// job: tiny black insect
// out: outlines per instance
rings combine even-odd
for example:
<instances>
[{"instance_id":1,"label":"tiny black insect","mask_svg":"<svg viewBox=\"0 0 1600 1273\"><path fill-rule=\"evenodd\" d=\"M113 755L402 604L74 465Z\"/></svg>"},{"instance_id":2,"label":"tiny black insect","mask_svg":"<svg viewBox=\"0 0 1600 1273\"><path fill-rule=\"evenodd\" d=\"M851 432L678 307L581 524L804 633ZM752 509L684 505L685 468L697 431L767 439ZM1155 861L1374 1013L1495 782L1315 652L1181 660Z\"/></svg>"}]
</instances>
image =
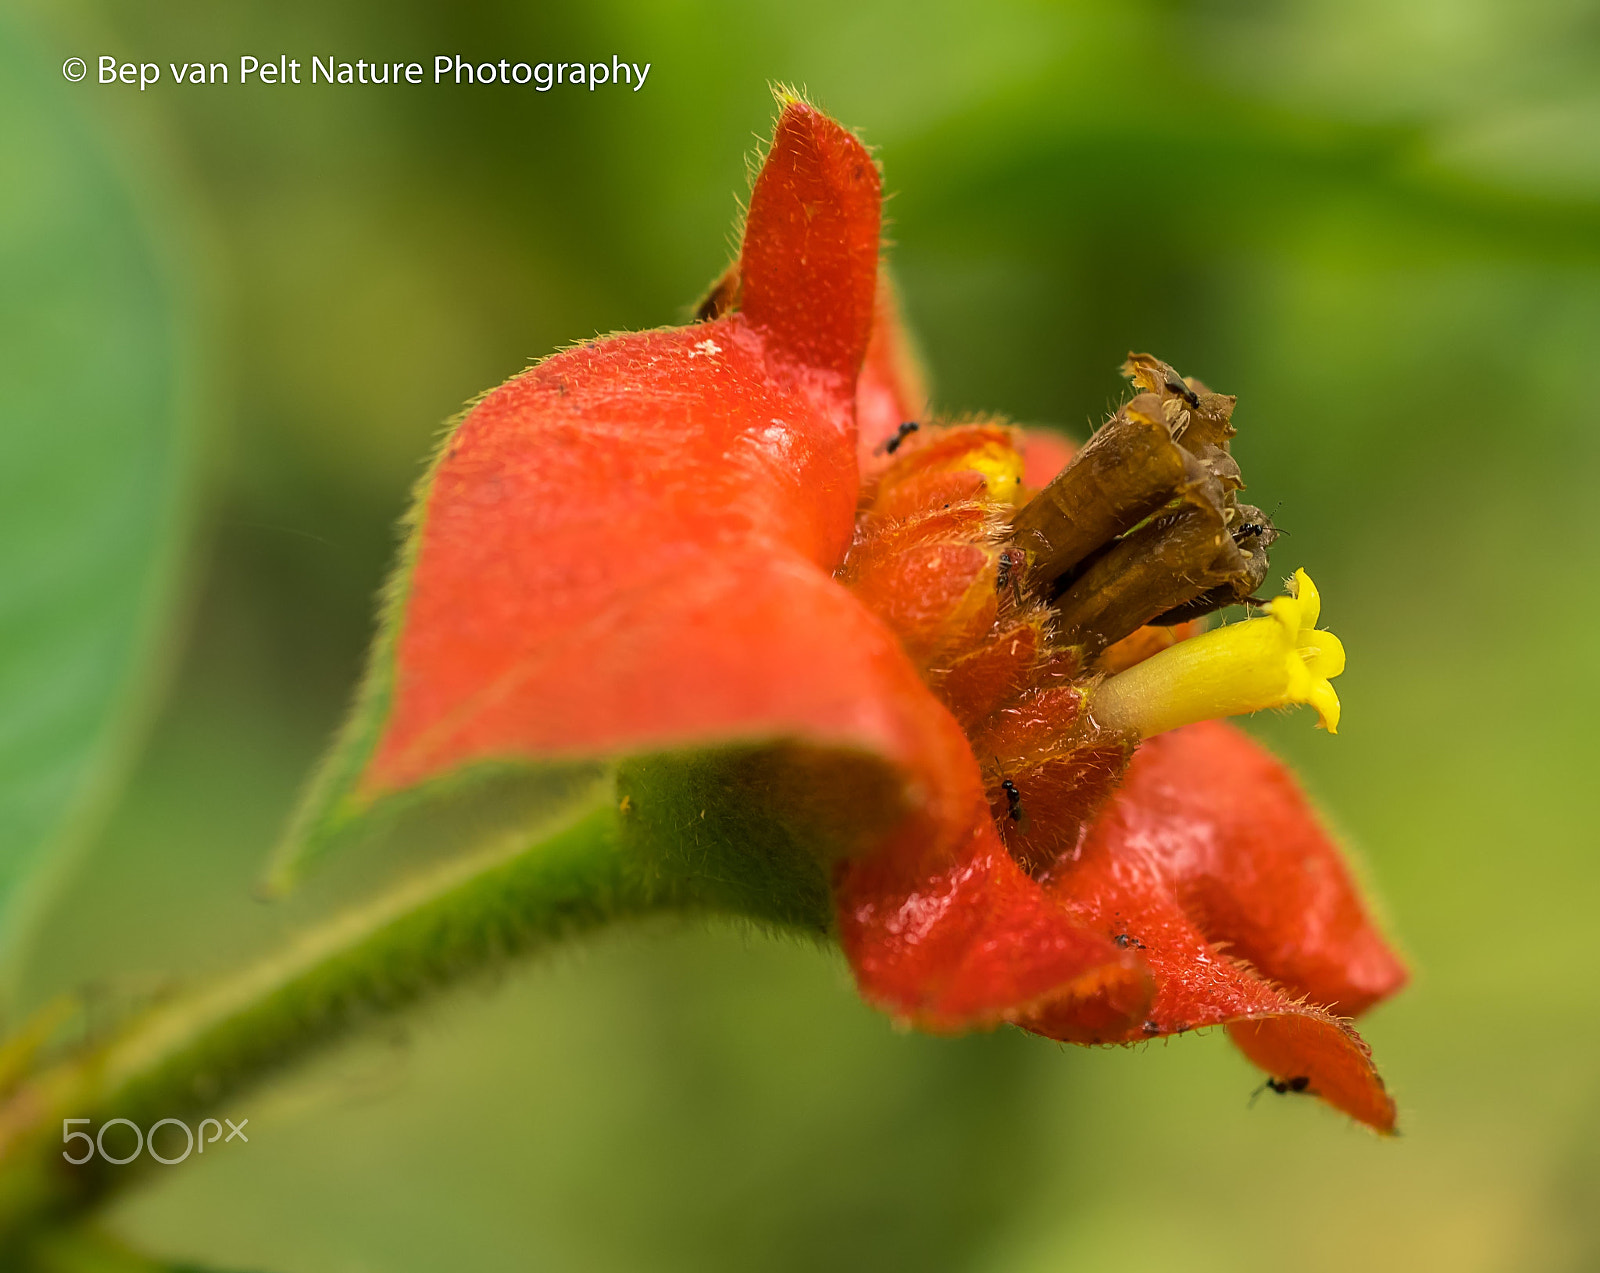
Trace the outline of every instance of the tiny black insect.
<instances>
[{"instance_id":1,"label":"tiny black insect","mask_svg":"<svg viewBox=\"0 0 1600 1273\"><path fill-rule=\"evenodd\" d=\"M918 431L920 425L913 420L900 423L895 434L883 444L884 452L891 455L895 453L906 438L912 433Z\"/></svg>"},{"instance_id":2,"label":"tiny black insect","mask_svg":"<svg viewBox=\"0 0 1600 1273\"><path fill-rule=\"evenodd\" d=\"M1231 530L1230 534L1236 542L1252 535L1263 535L1270 532L1277 536L1288 535L1290 532L1277 527L1264 524L1249 522L1242 522Z\"/></svg>"},{"instance_id":3,"label":"tiny black insect","mask_svg":"<svg viewBox=\"0 0 1600 1273\"><path fill-rule=\"evenodd\" d=\"M1001 785L1006 794L1009 807L1009 815L1012 821L1021 821L1023 814L1021 795L1015 783L1011 779L1005 778Z\"/></svg>"},{"instance_id":4,"label":"tiny black insect","mask_svg":"<svg viewBox=\"0 0 1600 1273\"><path fill-rule=\"evenodd\" d=\"M1272 524L1270 518L1268 523L1258 523L1247 521L1242 522L1231 530L1231 537L1237 542L1252 535L1261 535L1271 532L1275 537L1287 535L1291 533ZM1272 516L1276 516L1277 510L1275 506Z\"/></svg>"},{"instance_id":5,"label":"tiny black insect","mask_svg":"<svg viewBox=\"0 0 1600 1273\"><path fill-rule=\"evenodd\" d=\"M1001 553L997 566L996 583L996 592L1003 592L1009 584L1012 591L1014 604L1020 608L1023 603L1020 569L1025 563L1025 554L1020 549L1007 549Z\"/></svg>"},{"instance_id":6,"label":"tiny black insect","mask_svg":"<svg viewBox=\"0 0 1600 1273\"><path fill-rule=\"evenodd\" d=\"M1252 1105L1262 1092L1269 1089L1280 1095L1292 1093L1304 1093L1309 1089L1310 1076L1300 1075L1284 1080L1270 1077L1252 1093L1250 1104Z\"/></svg>"},{"instance_id":7,"label":"tiny black insect","mask_svg":"<svg viewBox=\"0 0 1600 1273\"><path fill-rule=\"evenodd\" d=\"M1131 947L1142 950L1146 948L1141 940L1126 933L1118 933L1113 938L1114 943L1121 948Z\"/></svg>"},{"instance_id":8,"label":"tiny black insect","mask_svg":"<svg viewBox=\"0 0 1600 1273\"><path fill-rule=\"evenodd\" d=\"M1181 381L1167 380L1164 385L1168 391L1179 395L1187 402L1190 407L1198 409L1200 401L1194 391Z\"/></svg>"}]
</instances>

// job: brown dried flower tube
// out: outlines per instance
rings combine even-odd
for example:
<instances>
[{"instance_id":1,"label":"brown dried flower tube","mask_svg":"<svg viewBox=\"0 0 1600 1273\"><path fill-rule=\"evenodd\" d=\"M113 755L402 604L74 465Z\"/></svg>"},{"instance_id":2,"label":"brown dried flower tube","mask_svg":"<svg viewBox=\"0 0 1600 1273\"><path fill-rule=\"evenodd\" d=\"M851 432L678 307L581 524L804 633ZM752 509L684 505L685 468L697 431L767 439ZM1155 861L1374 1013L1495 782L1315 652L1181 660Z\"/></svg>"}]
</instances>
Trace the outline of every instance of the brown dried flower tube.
<instances>
[{"instance_id":1,"label":"brown dried flower tube","mask_svg":"<svg viewBox=\"0 0 1600 1273\"><path fill-rule=\"evenodd\" d=\"M1056 610L1062 638L1090 658L1147 623L1179 623L1249 599L1266 578L1269 548L1277 533L1260 509L1236 503L1243 476L1228 449L1235 398L1214 393L1149 354L1132 354L1122 370L1142 392L1123 405L1062 473L1019 512L1013 522L1013 543L1027 554L1027 587Z\"/></svg>"}]
</instances>

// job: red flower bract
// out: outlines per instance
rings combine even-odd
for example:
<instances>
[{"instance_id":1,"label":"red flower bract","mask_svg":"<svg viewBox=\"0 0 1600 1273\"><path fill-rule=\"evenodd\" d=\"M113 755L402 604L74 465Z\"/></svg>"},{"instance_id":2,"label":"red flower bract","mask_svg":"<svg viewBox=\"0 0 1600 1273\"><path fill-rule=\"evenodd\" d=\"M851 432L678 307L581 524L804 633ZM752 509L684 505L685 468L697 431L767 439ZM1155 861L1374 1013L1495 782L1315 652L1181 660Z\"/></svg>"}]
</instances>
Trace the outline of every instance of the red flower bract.
<instances>
[{"instance_id":1,"label":"red flower bract","mask_svg":"<svg viewBox=\"0 0 1600 1273\"><path fill-rule=\"evenodd\" d=\"M806 104L787 99L750 201L741 254L695 325L598 339L558 353L482 398L450 436L420 497L416 530L375 659L366 706L318 799L334 819L482 765L669 756L706 757L694 799L737 852L769 823L832 880L836 930L865 997L896 1017L941 1032L1012 1022L1072 1042L1123 1042L1221 1023L1270 1074L1386 1131L1395 1115L1362 1043L1344 1020L1398 988L1405 976L1372 927L1342 862L1283 767L1226 724L1201 723L1143 743L1083 735L1083 671L1037 611L1007 609L997 482L1040 486L1069 454L1063 444L989 424L924 429L890 448L902 420L925 420L925 402L879 266L880 180L870 156L850 134ZM620 818L652 827L652 768L626 764ZM1026 820L1008 774L1026 774Z\"/></svg>"}]
</instances>

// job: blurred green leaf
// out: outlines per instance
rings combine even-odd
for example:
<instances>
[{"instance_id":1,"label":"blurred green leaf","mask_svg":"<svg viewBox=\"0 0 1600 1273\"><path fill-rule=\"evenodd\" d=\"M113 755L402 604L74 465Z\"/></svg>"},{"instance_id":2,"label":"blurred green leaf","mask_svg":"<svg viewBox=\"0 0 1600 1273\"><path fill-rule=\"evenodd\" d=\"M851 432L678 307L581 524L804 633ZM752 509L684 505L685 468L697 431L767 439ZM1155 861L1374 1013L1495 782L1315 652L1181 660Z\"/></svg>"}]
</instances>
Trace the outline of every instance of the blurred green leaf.
<instances>
[{"instance_id":1,"label":"blurred green leaf","mask_svg":"<svg viewBox=\"0 0 1600 1273\"><path fill-rule=\"evenodd\" d=\"M0 960L14 955L26 921L110 797L155 679L150 673L173 605L180 540L188 520L194 441L184 408L185 330L171 285L107 138L81 106L86 99L16 28L0 21L0 171L15 175L0 186L0 704Z\"/></svg>"},{"instance_id":2,"label":"blurred green leaf","mask_svg":"<svg viewBox=\"0 0 1600 1273\"><path fill-rule=\"evenodd\" d=\"M93 1229L82 1227L51 1232L41 1237L30 1250L27 1273L221 1273L189 1262L176 1264L150 1258Z\"/></svg>"}]
</instances>

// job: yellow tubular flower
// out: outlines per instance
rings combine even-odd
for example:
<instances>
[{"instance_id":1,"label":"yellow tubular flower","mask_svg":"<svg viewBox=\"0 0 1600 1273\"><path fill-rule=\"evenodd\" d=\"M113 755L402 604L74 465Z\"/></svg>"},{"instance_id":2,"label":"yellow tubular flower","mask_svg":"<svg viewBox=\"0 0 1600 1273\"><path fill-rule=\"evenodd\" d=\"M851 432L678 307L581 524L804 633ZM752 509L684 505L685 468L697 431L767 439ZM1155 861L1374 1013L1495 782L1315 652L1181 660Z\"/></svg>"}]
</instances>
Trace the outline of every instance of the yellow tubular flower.
<instances>
[{"instance_id":1,"label":"yellow tubular flower","mask_svg":"<svg viewBox=\"0 0 1600 1273\"><path fill-rule=\"evenodd\" d=\"M1197 721L1251 713L1268 708L1305 703L1317 709L1322 727L1336 734L1341 704L1329 680L1343 673L1346 655L1338 638L1315 627L1320 611L1320 595L1305 570L1297 570L1287 595L1272 600L1265 616L1217 628L1176 644L1103 681L1090 693L1089 708L1098 725L1147 737Z\"/></svg>"}]
</instances>

